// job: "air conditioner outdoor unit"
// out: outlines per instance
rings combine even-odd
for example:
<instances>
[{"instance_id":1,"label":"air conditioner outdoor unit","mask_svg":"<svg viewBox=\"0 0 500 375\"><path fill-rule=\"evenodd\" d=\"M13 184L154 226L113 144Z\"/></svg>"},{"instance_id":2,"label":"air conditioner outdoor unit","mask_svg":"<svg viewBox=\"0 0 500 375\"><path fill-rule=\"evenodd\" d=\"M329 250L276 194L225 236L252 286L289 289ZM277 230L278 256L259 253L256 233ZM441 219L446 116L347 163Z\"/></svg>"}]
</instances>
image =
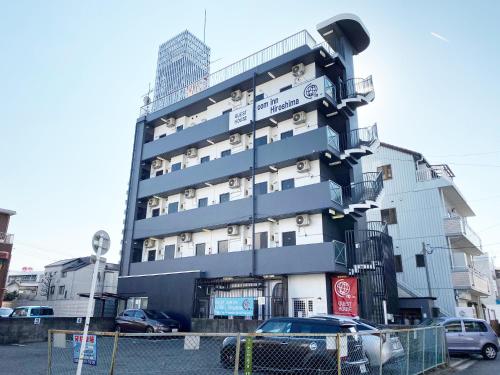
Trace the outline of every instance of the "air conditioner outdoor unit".
<instances>
[{"instance_id":1,"label":"air conditioner outdoor unit","mask_svg":"<svg viewBox=\"0 0 500 375\"><path fill-rule=\"evenodd\" d=\"M292 68L292 72L293 76L298 77L304 75L305 71L305 67L303 63L299 63L299 64L293 66Z\"/></svg>"},{"instance_id":2,"label":"air conditioner outdoor unit","mask_svg":"<svg viewBox=\"0 0 500 375\"><path fill-rule=\"evenodd\" d=\"M307 116L305 111L299 111L301 112L294 113L293 116L293 122L296 126L297 125L305 123Z\"/></svg>"},{"instance_id":3,"label":"air conditioner outdoor unit","mask_svg":"<svg viewBox=\"0 0 500 375\"><path fill-rule=\"evenodd\" d=\"M174 127L176 124L176 119L173 117L171 117L166 119L165 123L167 127Z\"/></svg>"},{"instance_id":4,"label":"air conditioner outdoor unit","mask_svg":"<svg viewBox=\"0 0 500 375\"><path fill-rule=\"evenodd\" d=\"M197 156L197 149L195 148L188 148L186 152L186 156L189 158L193 158Z\"/></svg>"},{"instance_id":5,"label":"air conditioner outdoor unit","mask_svg":"<svg viewBox=\"0 0 500 375\"><path fill-rule=\"evenodd\" d=\"M227 234L230 236L235 236L239 235L239 226L237 225L231 225L227 227Z\"/></svg>"},{"instance_id":6,"label":"air conditioner outdoor unit","mask_svg":"<svg viewBox=\"0 0 500 375\"><path fill-rule=\"evenodd\" d=\"M150 207L154 207L159 205L159 198L155 197L148 199L148 204Z\"/></svg>"},{"instance_id":7,"label":"air conditioner outdoor unit","mask_svg":"<svg viewBox=\"0 0 500 375\"><path fill-rule=\"evenodd\" d=\"M229 139L230 144L234 145L237 144L241 143L241 135L238 133L234 133L236 134L232 134Z\"/></svg>"},{"instance_id":8,"label":"air conditioner outdoor unit","mask_svg":"<svg viewBox=\"0 0 500 375\"><path fill-rule=\"evenodd\" d=\"M162 167L163 163L164 162L160 159L155 159L154 161L153 159L152 166L154 169L158 169Z\"/></svg>"},{"instance_id":9,"label":"air conditioner outdoor unit","mask_svg":"<svg viewBox=\"0 0 500 375\"><path fill-rule=\"evenodd\" d=\"M234 177L232 178L230 178L228 182L230 188L236 188L240 187L241 183L241 182L240 178Z\"/></svg>"},{"instance_id":10,"label":"air conditioner outdoor unit","mask_svg":"<svg viewBox=\"0 0 500 375\"><path fill-rule=\"evenodd\" d=\"M296 222L297 226L305 226L310 224L310 219L308 214L300 214L302 215L297 215L295 219L296 219Z\"/></svg>"},{"instance_id":11,"label":"air conditioner outdoor unit","mask_svg":"<svg viewBox=\"0 0 500 375\"><path fill-rule=\"evenodd\" d=\"M146 248L152 248L156 246L156 240L154 239L149 238L144 241L144 243Z\"/></svg>"},{"instance_id":12,"label":"air conditioner outdoor unit","mask_svg":"<svg viewBox=\"0 0 500 375\"><path fill-rule=\"evenodd\" d=\"M302 160L296 163L296 168L299 173L303 173L309 171L310 171L311 168L309 160Z\"/></svg>"},{"instance_id":13,"label":"air conditioner outdoor unit","mask_svg":"<svg viewBox=\"0 0 500 375\"><path fill-rule=\"evenodd\" d=\"M180 234L180 241L185 243L187 242L191 242L192 238L192 234L188 232L187 232Z\"/></svg>"},{"instance_id":14,"label":"air conditioner outdoor unit","mask_svg":"<svg viewBox=\"0 0 500 375\"><path fill-rule=\"evenodd\" d=\"M184 197L187 198L194 198L196 194L196 190L192 188L188 189L187 188L184 192Z\"/></svg>"},{"instance_id":15,"label":"air conditioner outdoor unit","mask_svg":"<svg viewBox=\"0 0 500 375\"><path fill-rule=\"evenodd\" d=\"M242 97L242 93L241 90L236 90L231 92L231 97L232 101L240 101Z\"/></svg>"}]
</instances>

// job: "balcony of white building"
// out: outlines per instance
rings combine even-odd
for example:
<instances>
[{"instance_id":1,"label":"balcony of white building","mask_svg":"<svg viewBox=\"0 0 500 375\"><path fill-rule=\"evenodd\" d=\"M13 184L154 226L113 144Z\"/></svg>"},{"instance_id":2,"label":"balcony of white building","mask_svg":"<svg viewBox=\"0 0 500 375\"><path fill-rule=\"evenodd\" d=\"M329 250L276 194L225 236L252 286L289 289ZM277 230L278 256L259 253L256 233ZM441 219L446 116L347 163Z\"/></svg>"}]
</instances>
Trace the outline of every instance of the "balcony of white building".
<instances>
[{"instance_id":1,"label":"balcony of white building","mask_svg":"<svg viewBox=\"0 0 500 375\"><path fill-rule=\"evenodd\" d=\"M467 292L474 295L485 296L490 296L490 291L488 277L484 274L472 267L455 267L452 271L452 277L453 285L454 289L461 291Z\"/></svg>"},{"instance_id":2,"label":"balcony of white building","mask_svg":"<svg viewBox=\"0 0 500 375\"><path fill-rule=\"evenodd\" d=\"M444 218L444 225L445 235L449 238L451 247L467 253L474 256L482 255L483 253L480 237L471 229L465 218L457 216L457 217Z\"/></svg>"}]
</instances>

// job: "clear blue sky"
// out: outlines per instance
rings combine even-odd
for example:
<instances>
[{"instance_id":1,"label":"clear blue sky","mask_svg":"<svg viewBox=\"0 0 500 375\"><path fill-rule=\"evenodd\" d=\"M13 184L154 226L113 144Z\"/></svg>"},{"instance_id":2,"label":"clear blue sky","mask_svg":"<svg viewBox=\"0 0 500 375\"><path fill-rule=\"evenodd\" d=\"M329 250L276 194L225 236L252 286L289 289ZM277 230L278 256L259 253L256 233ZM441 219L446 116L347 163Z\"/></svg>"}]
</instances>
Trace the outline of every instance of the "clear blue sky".
<instances>
[{"instance_id":1,"label":"clear blue sky","mask_svg":"<svg viewBox=\"0 0 500 375\"><path fill-rule=\"evenodd\" d=\"M154 79L158 45L186 28L201 37L203 28L203 9L207 9L207 43L212 49L213 69L218 69L302 29L307 29L316 36L315 24L338 13L353 12L360 16L371 33L372 45L356 60L358 77L373 74L377 99L360 111L360 126L377 122L382 140L422 152L433 163L449 163L457 176L456 182L478 215L469 222L482 237L487 251L500 250L500 190L500 137L498 109L500 105L500 41L500 3L495 1L467 2L445 1L394 2L380 1L330 1L301 1L210 2L174 1L4 1L0 10L0 161L0 207L17 210L10 229L16 235L12 268L31 266L37 268L58 259L89 254L91 235L100 228L110 231L112 246L108 259L118 261L135 122L143 93Z\"/></svg>"}]
</instances>

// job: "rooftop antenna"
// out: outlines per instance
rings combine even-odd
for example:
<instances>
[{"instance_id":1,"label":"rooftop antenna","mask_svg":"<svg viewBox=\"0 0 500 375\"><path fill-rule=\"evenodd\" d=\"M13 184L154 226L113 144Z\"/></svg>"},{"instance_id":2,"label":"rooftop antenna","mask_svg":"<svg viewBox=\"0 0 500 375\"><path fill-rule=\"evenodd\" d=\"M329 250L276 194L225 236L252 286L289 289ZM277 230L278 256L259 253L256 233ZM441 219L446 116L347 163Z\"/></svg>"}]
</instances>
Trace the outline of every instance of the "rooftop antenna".
<instances>
[{"instance_id":1,"label":"rooftop antenna","mask_svg":"<svg viewBox=\"0 0 500 375\"><path fill-rule=\"evenodd\" d=\"M204 11L204 21L203 36L203 43L205 43L206 27L206 8Z\"/></svg>"}]
</instances>

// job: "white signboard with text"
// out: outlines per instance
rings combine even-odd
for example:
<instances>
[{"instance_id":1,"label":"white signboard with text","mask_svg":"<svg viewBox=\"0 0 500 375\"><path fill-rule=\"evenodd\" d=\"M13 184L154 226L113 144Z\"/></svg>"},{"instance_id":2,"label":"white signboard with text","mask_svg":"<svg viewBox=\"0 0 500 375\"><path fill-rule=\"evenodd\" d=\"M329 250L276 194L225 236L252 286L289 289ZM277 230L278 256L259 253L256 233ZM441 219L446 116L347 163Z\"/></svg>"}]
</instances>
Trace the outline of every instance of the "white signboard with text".
<instances>
[{"instance_id":1,"label":"white signboard with text","mask_svg":"<svg viewBox=\"0 0 500 375\"><path fill-rule=\"evenodd\" d=\"M261 100L256 102L256 121L264 119L318 99L325 96L325 81L324 77L320 77L306 83ZM230 113L229 122L229 130L235 129L248 124L253 120L253 108L251 104L242 108L234 110Z\"/></svg>"}]
</instances>

